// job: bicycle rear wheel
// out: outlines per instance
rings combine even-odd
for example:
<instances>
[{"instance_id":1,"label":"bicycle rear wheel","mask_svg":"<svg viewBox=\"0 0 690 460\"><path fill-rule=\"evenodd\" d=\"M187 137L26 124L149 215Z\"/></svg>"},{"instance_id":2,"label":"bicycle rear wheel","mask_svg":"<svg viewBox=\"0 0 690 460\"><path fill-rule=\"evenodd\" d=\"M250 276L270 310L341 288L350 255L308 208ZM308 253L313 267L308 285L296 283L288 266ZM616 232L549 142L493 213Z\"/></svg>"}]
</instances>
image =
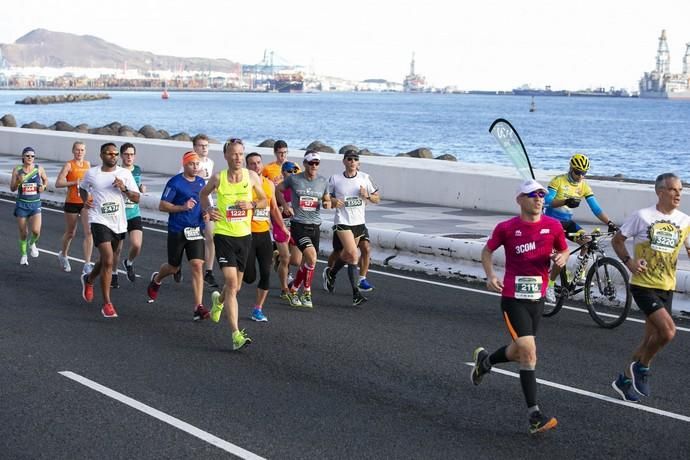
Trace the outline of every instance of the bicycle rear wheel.
<instances>
[{"instance_id":1,"label":"bicycle rear wheel","mask_svg":"<svg viewBox=\"0 0 690 460\"><path fill-rule=\"evenodd\" d=\"M630 291L628 274L626 269L618 260L608 257L604 257L597 260L589 269L585 283L585 302L591 317L599 326L610 329L618 326L624 322L629 312L632 299Z\"/></svg>"},{"instance_id":2,"label":"bicycle rear wheel","mask_svg":"<svg viewBox=\"0 0 690 460\"><path fill-rule=\"evenodd\" d=\"M553 316L560 311L569 295L569 285L567 277L567 271L565 267L563 267L558 277L555 281L555 290L556 300L555 304L545 303L542 316L547 317Z\"/></svg>"}]
</instances>

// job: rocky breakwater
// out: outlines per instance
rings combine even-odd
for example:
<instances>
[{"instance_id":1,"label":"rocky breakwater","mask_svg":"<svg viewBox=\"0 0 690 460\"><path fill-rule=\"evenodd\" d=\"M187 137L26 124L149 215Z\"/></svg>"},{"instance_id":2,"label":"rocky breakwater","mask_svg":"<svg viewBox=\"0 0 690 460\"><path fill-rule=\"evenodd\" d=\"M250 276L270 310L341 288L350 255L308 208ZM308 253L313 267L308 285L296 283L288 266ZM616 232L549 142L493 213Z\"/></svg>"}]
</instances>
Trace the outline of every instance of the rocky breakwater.
<instances>
[{"instance_id":1,"label":"rocky breakwater","mask_svg":"<svg viewBox=\"0 0 690 460\"><path fill-rule=\"evenodd\" d=\"M381 154L370 151L368 148L360 148L353 144L348 144L343 146L337 151L332 147L320 141L316 140L302 149L307 150L313 150L325 153L338 153L342 155L349 150L354 150L363 156L367 155L376 156L388 156ZM451 161L458 161L455 156L448 154L443 154L435 157L429 148L421 147L408 152L400 153L394 156L401 157L423 158ZM272 148L275 142L273 139L267 139L260 143L258 147Z\"/></svg>"},{"instance_id":2,"label":"rocky breakwater","mask_svg":"<svg viewBox=\"0 0 690 460\"><path fill-rule=\"evenodd\" d=\"M116 121L100 127L91 127L84 123L74 126L64 121L58 121L49 126L34 121L21 125L21 128L36 129L47 129L57 131L63 131L87 134L95 134L109 136L131 137L191 142L192 136L184 131L172 135L165 130L156 128L150 125L145 125L137 130L129 126ZM315 140L303 148L303 150L314 150L325 153L338 153L342 155L346 150L355 150L361 155L388 156L373 152L366 148L361 148L353 144L347 144L337 150L321 141ZM401 157L424 158L451 161L458 161L455 156L448 154L439 155L435 157L429 148L422 147L395 155ZM11 114L7 114L0 118L0 126L17 127L16 118ZM259 147L272 148L275 143L275 139L267 139L256 145ZM220 143L214 139L210 139L210 143Z\"/></svg>"},{"instance_id":3,"label":"rocky breakwater","mask_svg":"<svg viewBox=\"0 0 690 460\"><path fill-rule=\"evenodd\" d=\"M28 96L23 99L15 101L15 104L31 105L40 104L50 104L65 103L111 99L111 97L106 93L87 93L83 94L50 95L32 96Z\"/></svg>"}]
</instances>

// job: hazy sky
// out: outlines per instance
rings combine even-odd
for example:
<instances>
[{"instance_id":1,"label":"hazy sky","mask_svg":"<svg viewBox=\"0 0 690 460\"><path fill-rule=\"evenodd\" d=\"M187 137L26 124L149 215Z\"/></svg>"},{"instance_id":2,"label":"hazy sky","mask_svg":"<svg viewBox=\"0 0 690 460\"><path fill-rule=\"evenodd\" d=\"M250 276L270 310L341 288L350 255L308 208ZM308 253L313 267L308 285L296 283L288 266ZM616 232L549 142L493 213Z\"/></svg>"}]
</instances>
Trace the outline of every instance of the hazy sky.
<instances>
[{"instance_id":1,"label":"hazy sky","mask_svg":"<svg viewBox=\"0 0 690 460\"><path fill-rule=\"evenodd\" d=\"M49 1L3 2L0 43L11 43L34 28L98 36L123 47L179 56L222 57L248 64L260 63L265 49L269 49L290 64L301 64L318 73L353 79L380 78L400 82L408 72L412 52L416 54L416 70L436 86L454 85L464 89L511 89L523 84L571 89L614 86L635 89L642 73L654 67L657 42L661 29L666 29L670 45L672 71L680 72L686 42L690 42L690 1L664 0L649 1L589 0L562 2L551 0L475 0L399 0L395 1L347 0L180 1L121 0L107 4L91 0Z\"/></svg>"}]
</instances>

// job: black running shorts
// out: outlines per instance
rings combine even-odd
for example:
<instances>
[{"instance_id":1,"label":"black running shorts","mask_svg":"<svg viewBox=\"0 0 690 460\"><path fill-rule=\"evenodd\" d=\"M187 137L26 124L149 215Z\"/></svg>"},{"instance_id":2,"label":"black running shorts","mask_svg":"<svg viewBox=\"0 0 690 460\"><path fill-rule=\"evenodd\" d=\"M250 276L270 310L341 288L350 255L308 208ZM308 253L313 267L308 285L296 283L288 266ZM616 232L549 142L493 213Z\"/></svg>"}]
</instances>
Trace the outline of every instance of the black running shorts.
<instances>
[{"instance_id":1,"label":"black running shorts","mask_svg":"<svg viewBox=\"0 0 690 460\"><path fill-rule=\"evenodd\" d=\"M666 308L670 315L672 310L673 290L668 291L632 285L630 287L631 293L638 307L642 311L648 316L660 309Z\"/></svg>"},{"instance_id":2,"label":"black running shorts","mask_svg":"<svg viewBox=\"0 0 690 460\"><path fill-rule=\"evenodd\" d=\"M511 336L514 340L519 337L528 336L536 336L538 328L542 315L544 307L544 298L534 301L530 300L501 297L501 307L506 325Z\"/></svg>"}]
</instances>

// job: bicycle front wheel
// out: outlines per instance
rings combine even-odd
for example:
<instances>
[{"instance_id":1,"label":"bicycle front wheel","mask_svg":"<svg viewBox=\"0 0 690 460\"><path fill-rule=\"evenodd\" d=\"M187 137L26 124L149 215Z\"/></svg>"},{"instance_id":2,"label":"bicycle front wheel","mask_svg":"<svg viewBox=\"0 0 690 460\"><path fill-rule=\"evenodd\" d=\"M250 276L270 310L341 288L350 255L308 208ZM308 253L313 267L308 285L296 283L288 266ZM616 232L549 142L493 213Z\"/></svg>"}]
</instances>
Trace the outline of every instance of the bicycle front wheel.
<instances>
[{"instance_id":1,"label":"bicycle front wheel","mask_svg":"<svg viewBox=\"0 0 690 460\"><path fill-rule=\"evenodd\" d=\"M618 260L608 257L599 258L590 268L585 281L585 302L591 317L599 326L606 328L615 328L624 322L629 312L632 300L629 283L629 277L626 269Z\"/></svg>"}]
</instances>

